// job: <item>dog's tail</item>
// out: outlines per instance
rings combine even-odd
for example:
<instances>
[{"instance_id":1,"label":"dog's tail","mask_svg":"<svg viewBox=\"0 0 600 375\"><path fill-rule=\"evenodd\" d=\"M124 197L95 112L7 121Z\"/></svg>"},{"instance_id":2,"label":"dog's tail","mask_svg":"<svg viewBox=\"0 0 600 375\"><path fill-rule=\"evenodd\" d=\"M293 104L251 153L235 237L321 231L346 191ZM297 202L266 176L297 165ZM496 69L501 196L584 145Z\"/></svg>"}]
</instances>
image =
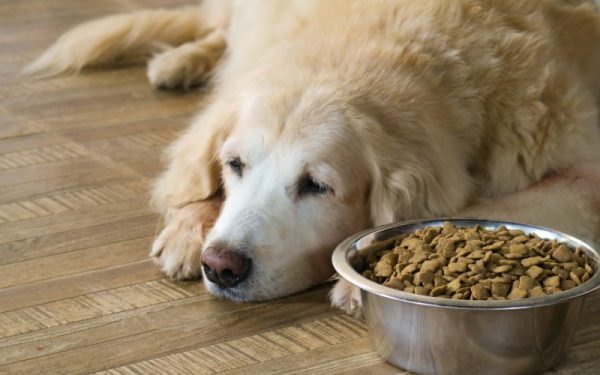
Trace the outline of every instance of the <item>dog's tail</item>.
<instances>
[{"instance_id":1,"label":"dog's tail","mask_svg":"<svg viewBox=\"0 0 600 375\"><path fill-rule=\"evenodd\" d=\"M192 7L170 10L164 9L148 10L110 16L85 23L74 28L64 34L36 60L23 69L25 74L53 75L65 72L77 72L86 66L101 65L136 56L145 56L157 49L159 44L178 45L199 37L206 29L201 27L200 12L199 7Z\"/></svg>"}]
</instances>

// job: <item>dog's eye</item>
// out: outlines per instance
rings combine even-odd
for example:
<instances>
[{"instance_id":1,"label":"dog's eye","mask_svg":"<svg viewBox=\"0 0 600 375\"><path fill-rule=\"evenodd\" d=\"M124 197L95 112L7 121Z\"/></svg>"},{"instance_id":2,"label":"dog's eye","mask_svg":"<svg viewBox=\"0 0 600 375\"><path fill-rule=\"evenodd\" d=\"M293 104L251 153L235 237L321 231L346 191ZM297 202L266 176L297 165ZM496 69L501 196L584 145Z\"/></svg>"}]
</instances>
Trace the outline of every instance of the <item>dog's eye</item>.
<instances>
[{"instance_id":1,"label":"dog's eye","mask_svg":"<svg viewBox=\"0 0 600 375\"><path fill-rule=\"evenodd\" d=\"M333 192L333 189L325 183L315 180L312 176L308 175L301 178L298 185L298 196L317 195L321 195Z\"/></svg>"},{"instance_id":2,"label":"dog's eye","mask_svg":"<svg viewBox=\"0 0 600 375\"><path fill-rule=\"evenodd\" d=\"M241 177L243 171L244 165L241 161L239 157L234 157L236 158L231 158L226 161L226 163L232 171Z\"/></svg>"}]
</instances>

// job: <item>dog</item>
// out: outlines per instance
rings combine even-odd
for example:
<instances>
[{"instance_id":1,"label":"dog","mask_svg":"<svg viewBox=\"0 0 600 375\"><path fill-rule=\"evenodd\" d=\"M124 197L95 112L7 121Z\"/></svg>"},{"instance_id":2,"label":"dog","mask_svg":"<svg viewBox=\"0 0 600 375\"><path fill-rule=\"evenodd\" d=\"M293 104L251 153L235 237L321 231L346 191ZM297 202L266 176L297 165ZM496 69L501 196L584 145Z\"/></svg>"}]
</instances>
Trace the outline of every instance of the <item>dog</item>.
<instances>
[{"instance_id":1,"label":"dog","mask_svg":"<svg viewBox=\"0 0 600 375\"><path fill-rule=\"evenodd\" d=\"M148 79L157 88L189 87L209 80L215 84L208 105L167 151L168 167L155 183L152 202L167 224L152 246L151 256L166 274L178 280L203 275L207 289L214 295L238 301L266 300L292 294L328 280L334 273L330 261L332 250L344 238L370 226L405 220L435 217L478 217L513 220L552 227L596 241L600 240L600 130L597 102L600 85L600 17L592 0L447 0L362 1L334 0L206 0L197 7L169 10L150 10L107 17L78 26L62 36L25 71L44 75L77 71L86 66L108 64L135 56L149 56ZM340 279L330 295L333 303L351 313L362 306L357 289Z\"/></svg>"}]
</instances>

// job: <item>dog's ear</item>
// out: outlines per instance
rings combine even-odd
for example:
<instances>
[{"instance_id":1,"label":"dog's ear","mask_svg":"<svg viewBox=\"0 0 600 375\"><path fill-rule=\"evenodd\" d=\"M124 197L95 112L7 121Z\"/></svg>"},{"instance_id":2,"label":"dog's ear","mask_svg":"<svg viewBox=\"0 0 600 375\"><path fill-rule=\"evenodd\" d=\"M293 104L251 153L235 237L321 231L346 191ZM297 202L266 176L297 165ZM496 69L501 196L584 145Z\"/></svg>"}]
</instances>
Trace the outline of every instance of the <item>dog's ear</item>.
<instances>
[{"instance_id":1,"label":"dog's ear","mask_svg":"<svg viewBox=\"0 0 600 375\"><path fill-rule=\"evenodd\" d=\"M372 225L380 225L405 220L452 215L466 204L475 186L468 170L471 156L479 138L468 126L459 126L474 120L471 115L456 110L455 98L441 96L426 83L409 75L398 77L396 82L386 83L388 90L377 89L368 95L362 95L352 100L350 120L363 141L370 172L370 184L367 198L370 211L370 217Z\"/></svg>"},{"instance_id":2,"label":"dog's ear","mask_svg":"<svg viewBox=\"0 0 600 375\"><path fill-rule=\"evenodd\" d=\"M372 178L369 196L370 214L373 225L379 225L406 220L440 216L449 216L465 205L473 187L472 180L462 162L456 156L456 151L443 149L437 144L425 141L419 142L394 139L389 137L380 139L377 149L372 152L374 156L372 163Z\"/></svg>"},{"instance_id":3,"label":"dog's ear","mask_svg":"<svg viewBox=\"0 0 600 375\"><path fill-rule=\"evenodd\" d=\"M235 121L232 103L226 103L222 102L213 103L195 119L190 127L169 148L167 154L169 165L167 170L156 180L153 190L152 203L153 207L161 212L165 212L169 208L180 207L190 202L204 200L209 198L220 190L220 167L217 157L219 148L229 134Z\"/></svg>"}]
</instances>

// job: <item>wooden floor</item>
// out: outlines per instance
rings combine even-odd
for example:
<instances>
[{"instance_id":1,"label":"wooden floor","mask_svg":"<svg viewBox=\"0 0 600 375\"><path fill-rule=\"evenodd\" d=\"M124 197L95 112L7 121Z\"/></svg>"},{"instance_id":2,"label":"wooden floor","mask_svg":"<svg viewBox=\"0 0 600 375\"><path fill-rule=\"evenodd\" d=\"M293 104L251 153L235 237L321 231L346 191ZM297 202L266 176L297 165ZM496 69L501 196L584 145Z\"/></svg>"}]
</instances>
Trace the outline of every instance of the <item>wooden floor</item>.
<instances>
[{"instance_id":1,"label":"wooden floor","mask_svg":"<svg viewBox=\"0 0 600 375\"><path fill-rule=\"evenodd\" d=\"M263 304L238 304L217 300L207 294L201 282L175 283L165 279L146 256L159 225L158 217L148 207L147 189L151 180L161 169L160 152L185 125L203 97L200 91L184 93L155 91L146 83L144 67L133 67L34 81L19 76L19 70L64 30L82 21L110 13L166 4L174 6L184 1L110 0L81 1L67 0L0 0L0 373L46 374L59 373L240 373L321 373L390 374L400 372L378 358L363 324L330 308L327 302L328 285L285 299ZM589 300L567 361L555 372L567 374L600 373L600 295Z\"/></svg>"}]
</instances>

